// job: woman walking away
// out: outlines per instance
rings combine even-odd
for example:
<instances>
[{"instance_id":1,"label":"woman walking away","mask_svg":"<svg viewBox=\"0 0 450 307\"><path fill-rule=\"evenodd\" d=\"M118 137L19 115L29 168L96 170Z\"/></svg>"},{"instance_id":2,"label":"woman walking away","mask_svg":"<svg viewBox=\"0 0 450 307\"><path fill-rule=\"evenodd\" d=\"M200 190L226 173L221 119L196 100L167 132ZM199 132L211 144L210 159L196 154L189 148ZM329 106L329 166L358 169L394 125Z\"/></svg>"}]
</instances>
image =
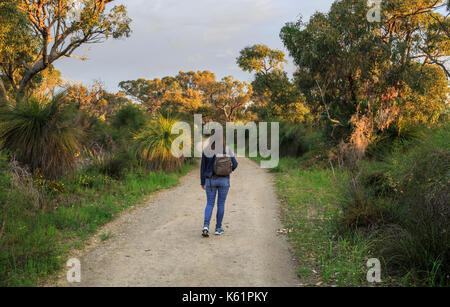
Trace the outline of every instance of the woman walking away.
<instances>
[{"instance_id":1,"label":"woman walking away","mask_svg":"<svg viewBox=\"0 0 450 307\"><path fill-rule=\"evenodd\" d=\"M222 223L224 215L226 198L230 187L230 174L237 168L238 164L231 150L227 147L223 145L223 154L218 154L209 158L203 151L201 166L201 187L206 191L207 203L205 210L204 225L202 232L202 237L209 237L209 226L215 203L216 195L217 193L217 212L215 234L220 235L224 233ZM213 143L210 148L215 151L215 143Z\"/></svg>"}]
</instances>

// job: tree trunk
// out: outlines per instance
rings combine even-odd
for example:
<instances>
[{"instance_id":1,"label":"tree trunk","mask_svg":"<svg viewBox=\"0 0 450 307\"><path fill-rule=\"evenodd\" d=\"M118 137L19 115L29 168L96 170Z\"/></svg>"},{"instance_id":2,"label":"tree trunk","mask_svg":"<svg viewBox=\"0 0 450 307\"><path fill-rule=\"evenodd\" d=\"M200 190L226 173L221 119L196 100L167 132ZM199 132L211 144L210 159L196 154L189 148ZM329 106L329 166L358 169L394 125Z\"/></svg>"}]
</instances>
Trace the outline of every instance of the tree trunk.
<instances>
[{"instance_id":1,"label":"tree trunk","mask_svg":"<svg viewBox=\"0 0 450 307\"><path fill-rule=\"evenodd\" d=\"M4 85L3 81L0 77L0 104L3 104L3 102L7 102L9 99L7 94L6 89Z\"/></svg>"},{"instance_id":2,"label":"tree trunk","mask_svg":"<svg viewBox=\"0 0 450 307\"><path fill-rule=\"evenodd\" d=\"M45 69L48 65L45 65L43 60L38 61L34 66L27 70L20 83L20 84L17 95L19 99L23 98L25 94L26 89L30 83L33 77L40 72Z\"/></svg>"}]
</instances>

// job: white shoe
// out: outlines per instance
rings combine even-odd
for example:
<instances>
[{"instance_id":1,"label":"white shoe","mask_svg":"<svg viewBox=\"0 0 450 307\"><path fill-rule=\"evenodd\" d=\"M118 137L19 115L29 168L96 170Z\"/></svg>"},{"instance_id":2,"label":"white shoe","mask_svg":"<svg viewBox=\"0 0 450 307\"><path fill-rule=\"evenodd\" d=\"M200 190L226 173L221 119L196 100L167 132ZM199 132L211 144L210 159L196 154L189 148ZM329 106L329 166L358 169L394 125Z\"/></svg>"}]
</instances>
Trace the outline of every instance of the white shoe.
<instances>
[{"instance_id":1,"label":"white shoe","mask_svg":"<svg viewBox=\"0 0 450 307\"><path fill-rule=\"evenodd\" d=\"M224 233L224 229L222 228L218 228L220 229L216 229L215 234L216 235L222 235Z\"/></svg>"}]
</instances>

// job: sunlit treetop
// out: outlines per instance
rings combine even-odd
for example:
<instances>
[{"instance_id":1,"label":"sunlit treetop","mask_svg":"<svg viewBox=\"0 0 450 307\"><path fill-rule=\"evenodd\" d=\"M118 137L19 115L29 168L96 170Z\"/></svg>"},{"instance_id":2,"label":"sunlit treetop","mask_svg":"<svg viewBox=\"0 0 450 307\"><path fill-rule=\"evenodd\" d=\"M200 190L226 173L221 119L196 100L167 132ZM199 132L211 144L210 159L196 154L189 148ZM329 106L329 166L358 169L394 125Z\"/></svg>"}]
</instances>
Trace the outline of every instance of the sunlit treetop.
<instances>
[{"instance_id":1,"label":"sunlit treetop","mask_svg":"<svg viewBox=\"0 0 450 307\"><path fill-rule=\"evenodd\" d=\"M241 50L240 55L237 60L239 67L245 71L252 72L267 74L274 70L279 71L283 71L283 64L286 63L285 55L282 51L271 49L265 45L253 45L255 46L245 48Z\"/></svg>"}]
</instances>

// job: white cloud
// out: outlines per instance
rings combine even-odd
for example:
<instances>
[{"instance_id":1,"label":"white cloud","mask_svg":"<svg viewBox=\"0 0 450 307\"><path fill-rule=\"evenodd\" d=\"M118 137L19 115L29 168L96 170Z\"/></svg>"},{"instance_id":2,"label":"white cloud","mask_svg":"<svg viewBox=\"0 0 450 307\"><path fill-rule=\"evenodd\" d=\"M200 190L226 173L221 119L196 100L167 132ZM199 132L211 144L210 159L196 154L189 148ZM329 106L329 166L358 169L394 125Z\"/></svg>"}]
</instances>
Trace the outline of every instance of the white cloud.
<instances>
[{"instance_id":1,"label":"white cloud","mask_svg":"<svg viewBox=\"0 0 450 307\"><path fill-rule=\"evenodd\" d=\"M240 70L234 61L243 47L258 43L266 44L272 48L282 49L283 46L279 38L280 29L286 22L294 21L300 12L306 18L316 10L328 10L333 0L173 0L117 0L112 3L126 4L129 15L133 20L131 27L133 31L130 38L122 40L112 40L102 44L90 45L91 49L87 54L88 60L83 63L73 58L60 60L55 65L62 73L64 77L74 80L81 80L88 85L93 79L102 79L112 91L120 81L141 78L153 78L176 74L180 70L189 70L208 69L215 73L218 78L232 74L238 79L248 81L252 76ZM84 56L84 47L77 52ZM288 65L287 70L292 71L294 66Z\"/></svg>"},{"instance_id":2,"label":"white cloud","mask_svg":"<svg viewBox=\"0 0 450 307\"><path fill-rule=\"evenodd\" d=\"M234 56L235 54L234 50L230 48L224 50L222 50L218 53L216 55L217 58L224 58Z\"/></svg>"},{"instance_id":3,"label":"white cloud","mask_svg":"<svg viewBox=\"0 0 450 307\"><path fill-rule=\"evenodd\" d=\"M195 54L193 55L189 55L187 59L188 63L191 64L197 64L202 62L205 58L202 54Z\"/></svg>"}]
</instances>

